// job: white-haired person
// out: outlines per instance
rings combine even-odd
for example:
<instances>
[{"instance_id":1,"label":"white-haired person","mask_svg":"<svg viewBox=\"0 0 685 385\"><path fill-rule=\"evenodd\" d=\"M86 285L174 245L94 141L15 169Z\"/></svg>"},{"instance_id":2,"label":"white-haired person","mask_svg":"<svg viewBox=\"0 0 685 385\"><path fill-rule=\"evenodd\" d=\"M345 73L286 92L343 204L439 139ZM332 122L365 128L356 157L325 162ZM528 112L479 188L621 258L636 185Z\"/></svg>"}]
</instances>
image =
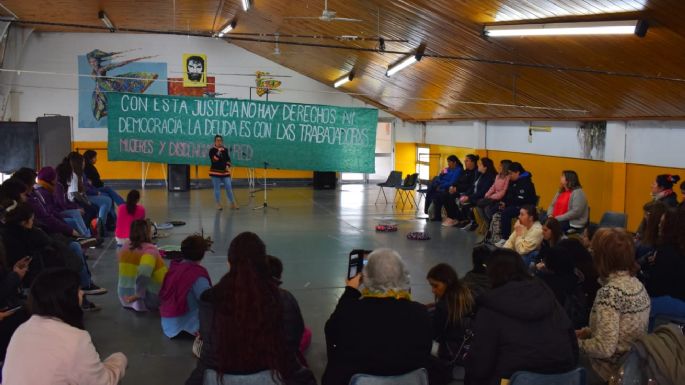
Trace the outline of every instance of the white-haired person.
<instances>
[{"instance_id":1,"label":"white-haired person","mask_svg":"<svg viewBox=\"0 0 685 385\"><path fill-rule=\"evenodd\" d=\"M423 367L428 367L431 361L432 333L431 319L425 306L411 300L409 273L399 254L393 250L385 248L373 251L368 258L368 262L361 273L346 282L345 290L336 307L325 326L328 361L322 380L322 385L347 385L352 375L362 373L383 376L404 374Z\"/></svg>"}]
</instances>

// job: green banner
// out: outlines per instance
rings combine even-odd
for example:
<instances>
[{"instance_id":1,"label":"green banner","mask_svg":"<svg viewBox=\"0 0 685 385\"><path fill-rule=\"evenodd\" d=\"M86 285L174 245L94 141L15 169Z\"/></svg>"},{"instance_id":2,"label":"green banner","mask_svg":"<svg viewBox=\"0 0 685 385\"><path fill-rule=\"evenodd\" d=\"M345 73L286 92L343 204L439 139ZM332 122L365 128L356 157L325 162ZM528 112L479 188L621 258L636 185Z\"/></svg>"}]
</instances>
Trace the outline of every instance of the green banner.
<instances>
[{"instance_id":1,"label":"green banner","mask_svg":"<svg viewBox=\"0 0 685 385\"><path fill-rule=\"evenodd\" d=\"M215 135L222 135L234 165L261 168L267 162L269 167L283 169L373 173L375 168L375 146L378 111L374 109L230 99L202 98L113 93L108 95L108 159L178 164L210 164L208 153Z\"/></svg>"}]
</instances>

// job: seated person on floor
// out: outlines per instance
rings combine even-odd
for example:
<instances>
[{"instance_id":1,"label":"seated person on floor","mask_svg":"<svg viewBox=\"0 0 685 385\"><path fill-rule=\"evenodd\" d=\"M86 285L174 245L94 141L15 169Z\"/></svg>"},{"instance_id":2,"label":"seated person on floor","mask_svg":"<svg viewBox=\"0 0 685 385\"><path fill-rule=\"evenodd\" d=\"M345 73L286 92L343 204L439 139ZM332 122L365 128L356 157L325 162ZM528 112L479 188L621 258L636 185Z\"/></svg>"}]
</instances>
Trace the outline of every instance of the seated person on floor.
<instances>
[{"instance_id":1,"label":"seated person on floor","mask_svg":"<svg viewBox=\"0 0 685 385\"><path fill-rule=\"evenodd\" d=\"M450 155L447 159L448 168L442 170L440 174L433 179L428 187L425 198L424 213L428 214L428 211L431 205L434 201L439 205L442 203L439 201L441 192L446 192L457 179L463 170L463 166L459 160L455 155ZM435 210L435 216L441 219L441 214L439 210Z\"/></svg>"},{"instance_id":2,"label":"seated person on floor","mask_svg":"<svg viewBox=\"0 0 685 385\"><path fill-rule=\"evenodd\" d=\"M313 374L298 360L298 350L304 327L304 322L295 298L286 290L279 290L277 282L270 275L265 244L255 233L243 232L232 240L228 250L229 270L217 284L202 294L200 304L200 335L202 339L201 353L195 369L187 381L186 385L213 385L227 382L225 375L263 372L270 379L282 380L285 384L302 385L316 383Z\"/></svg>"},{"instance_id":3,"label":"seated person on floor","mask_svg":"<svg viewBox=\"0 0 685 385\"><path fill-rule=\"evenodd\" d=\"M145 208L139 204L140 198L140 191L133 189L127 195L126 204L118 206L115 234L116 241L118 245L123 245L129 238L129 234L132 222L136 220L143 220L146 216Z\"/></svg>"},{"instance_id":4,"label":"seated person on floor","mask_svg":"<svg viewBox=\"0 0 685 385\"><path fill-rule=\"evenodd\" d=\"M466 362L466 385L501 385L503 379L509 379L513 373L522 370L545 374L564 373L576 368L578 347L572 324L561 307L557 305L555 297L542 281L532 278L518 253L507 249L498 249L493 252L487 267L493 288L478 299L478 310L473 325L473 336Z\"/></svg>"},{"instance_id":5,"label":"seated person on floor","mask_svg":"<svg viewBox=\"0 0 685 385\"><path fill-rule=\"evenodd\" d=\"M564 233L580 233L586 226L589 220L589 209L587 199L580 183L577 173L572 170L564 170L561 175L560 188L554 197L547 211L548 218L554 218L558 220Z\"/></svg>"},{"instance_id":6,"label":"seated person on floor","mask_svg":"<svg viewBox=\"0 0 685 385\"><path fill-rule=\"evenodd\" d=\"M543 239L543 233L542 226L539 221L537 209L531 205L524 205L520 210L519 216L513 231L502 247L514 250L522 256L527 267L532 262L539 249Z\"/></svg>"},{"instance_id":7,"label":"seated person on floor","mask_svg":"<svg viewBox=\"0 0 685 385\"><path fill-rule=\"evenodd\" d=\"M477 162L479 158L479 155L469 154L464 158L464 168L455 181L451 184L447 190L440 191L440 192L437 196L433 198L433 202L435 213L433 220L442 220L441 215L442 207L448 204L448 200L453 202L468 191L478 176Z\"/></svg>"},{"instance_id":8,"label":"seated person on floor","mask_svg":"<svg viewBox=\"0 0 685 385\"><path fill-rule=\"evenodd\" d=\"M184 239L181 244L182 259L173 260L165 277L160 293L161 307L160 305L161 323L164 334L171 339L184 332L191 335L197 335L200 327L199 312L200 295L212 286L211 279L207 270L200 264L206 252L210 250L212 243L211 238L206 238L196 233Z\"/></svg>"},{"instance_id":9,"label":"seated person on floor","mask_svg":"<svg viewBox=\"0 0 685 385\"><path fill-rule=\"evenodd\" d=\"M635 277L636 269L632 237L623 229L615 228L603 228L598 230L592 239L593 258L602 286L597 292L590 315L589 326L576 331L580 350L580 363L587 371L587 381L588 385L604 384L619 370L624 356L631 348L632 343L647 332L650 309L650 298L642 283Z\"/></svg>"},{"instance_id":10,"label":"seated person on floor","mask_svg":"<svg viewBox=\"0 0 685 385\"><path fill-rule=\"evenodd\" d=\"M490 280L487 274L486 267L491 254L496 249L492 246L484 244L481 244L474 247L472 253L472 262L473 266L472 270L466 273L462 280L464 284L468 286L473 297L476 299L491 288Z\"/></svg>"},{"instance_id":11,"label":"seated person on floor","mask_svg":"<svg viewBox=\"0 0 685 385\"><path fill-rule=\"evenodd\" d=\"M554 218L548 218L542 226L543 238L540 248L542 250L547 249L553 247L557 244L563 239L567 238L563 233L559 221Z\"/></svg>"},{"instance_id":12,"label":"seated person on floor","mask_svg":"<svg viewBox=\"0 0 685 385\"><path fill-rule=\"evenodd\" d=\"M411 300L409 273L399 254L392 249L377 249L369 255L367 265L363 268L362 273L347 281L347 285L334 311L326 323L325 330L328 360L322 379L322 385L347 385L354 374L361 373L384 376L404 374L420 368L427 368L431 361L432 329L430 317L425 306Z\"/></svg>"},{"instance_id":13,"label":"seated person on floor","mask_svg":"<svg viewBox=\"0 0 685 385\"><path fill-rule=\"evenodd\" d=\"M27 256L10 265L7 260L2 237L0 237L0 287L3 287L0 291L0 363L5 360L6 351L14 331L24 322L29 318L25 302L20 293L23 282L22 281L27 272L31 258Z\"/></svg>"},{"instance_id":14,"label":"seated person on floor","mask_svg":"<svg viewBox=\"0 0 685 385\"><path fill-rule=\"evenodd\" d=\"M442 222L444 227L456 226L471 231L475 230L477 226L472 210L475 204L483 198L488 190L492 187L496 177L496 171L493 163L491 159L486 157L478 159L478 171L476 175L476 179L464 193L460 193L458 199L449 199L444 203L449 217ZM467 157L467 165L468 163L468 155Z\"/></svg>"},{"instance_id":15,"label":"seated person on floor","mask_svg":"<svg viewBox=\"0 0 685 385\"><path fill-rule=\"evenodd\" d=\"M122 306L138 311L145 311L158 309L160 303L159 294L165 276L168 270L157 248L152 242L152 231L150 223L145 220L137 220L132 222L130 232L130 238L128 242L124 243L117 253L119 265L118 294Z\"/></svg>"},{"instance_id":16,"label":"seated person on floor","mask_svg":"<svg viewBox=\"0 0 685 385\"><path fill-rule=\"evenodd\" d=\"M521 207L526 204L535 205L537 200L535 187L532 181L532 174L524 170L521 164L517 162L513 162L510 166L509 171L509 183L506 194L499 204L499 208L501 211L501 222L500 237L504 238L511 234L511 225L512 219L518 216Z\"/></svg>"},{"instance_id":17,"label":"seated person on floor","mask_svg":"<svg viewBox=\"0 0 685 385\"><path fill-rule=\"evenodd\" d=\"M85 330L82 307L83 294L79 289L79 277L75 272L63 268L46 270L37 277L30 289L29 301L32 317L17 329L11 339L2 371L3 383L17 385L53 384L58 383L80 385L98 384L103 385L117 385L124 375L127 365L127 357L121 353L114 353L102 361L92 342L90 334Z\"/></svg>"},{"instance_id":18,"label":"seated person on floor","mask_svg":"<svg viewBox=\"0 0 685 385\"><path fill-rule=\"evenodd\" d=\"M447 379L451 381L452 366L464 366L463 359L465 355L461 350L465 335L469 331L472 319L475 314L475 302L470 290L463 280L459 280L457 273L449 264L441 263L428 270L427 278L436 301L429 306L433 327L433 340L437 347L437 356L444 364L449 373Z\"/></svg>"},{"instance_id":19,"label":"seated person on floor","mask_svg":"<svg viewBox=\"0 0 685 385\"><path fill-rule=\"evenodd\" d=\"M685 208L681 207L677 209L670 209L664 214L660 225L656 251L648 257L643 269L645 280L645 286L651 299L651 318L660 315L685 318Z\"/></svg>"},{"instance_id":20,"label":"seated person on floor","mask_svg":"<svg viewBox=\"0 0 685 385\"><path fill-rule=\"evenodd\" d=\"M83 155L85 161L84 170L84 175L99 192L110 197L116 205L121 205L125 203L124 199L115 191L110 187L105 185L103 181L101 180L100 175L95 165L97 161L97 152L93 150L86 150Z\"/></svg>"}]
</instances>

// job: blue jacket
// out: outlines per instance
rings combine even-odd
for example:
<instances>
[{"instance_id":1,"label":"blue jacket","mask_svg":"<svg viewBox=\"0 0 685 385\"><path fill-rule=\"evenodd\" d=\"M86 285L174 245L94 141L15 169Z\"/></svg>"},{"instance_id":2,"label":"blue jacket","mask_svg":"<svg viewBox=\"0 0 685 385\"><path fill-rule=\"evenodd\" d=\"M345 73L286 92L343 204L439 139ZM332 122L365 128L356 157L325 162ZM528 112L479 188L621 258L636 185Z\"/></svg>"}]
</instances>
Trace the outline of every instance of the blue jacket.
<instances>
[{"instance_id":1,"label":"blue jacket","mask_svg":"<svg viewBox=\"0 0 685 385\"><path fill-rule=\"evenodd\" d=\"M447 190L451 186L456 183L457 179L458 179L462 172L462 168L458 167L454 169L447 169L447 173L440 175L438 179L440 190Z\"/></svg>"}]
</instances>

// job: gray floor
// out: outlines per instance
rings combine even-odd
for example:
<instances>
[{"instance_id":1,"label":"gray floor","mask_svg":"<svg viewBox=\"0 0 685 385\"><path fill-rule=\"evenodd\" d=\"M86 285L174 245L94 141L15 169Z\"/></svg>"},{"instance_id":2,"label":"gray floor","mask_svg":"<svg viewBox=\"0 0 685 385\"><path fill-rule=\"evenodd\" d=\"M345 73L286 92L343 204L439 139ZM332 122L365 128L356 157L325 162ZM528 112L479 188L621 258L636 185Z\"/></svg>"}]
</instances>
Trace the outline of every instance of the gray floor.
<instances>
[{"instance_id":1,"label":"gray floor","mask_svg":"<svg viewBox=\"0 0 685 385\"><path fill-rule=\"evenodd\" d=\"M203 231L215 240L214 249L203 261L215 282L226 272L226 251L231 239L241 231L254 231L265 241L269 253L282 259L284 266L283 286L294 294L299 303L306 323L313 331L313 340L306 357L318 379L322 374L326 361L323 327L341 294L347 269L347 255L351 249L389 247L399 251L411 270L413 299L422 302L430 302L432 298L425 276L429 268L439 262L448 262L462 275L471 268L470 253L476 235L454 228L442 228L439 223L426 221L416 216L416 211L409 209L403 210L383 203L382 196L378 205L374 204L378 188L358 185L342 185L336 190L314 191L310 188L276 188L268 191L268 203L280 210L268 209L266 213L251 208L263 202L263 192L251 200L246 189L234 190L242 209L215 211L211 190L197 190L186 193L168 193L163 190L148 190L143 193L143 202L149 216L156 221L183 220L188 224L169 231L170 237L159 240L159 245L180 245L181 240L189 234ZM162 334L158 314L138 314L120 307L116 296L117 268L114 244L108 241L103 249L89 250L90 263L96 283L111 290L109 294L91 299L104 308L101 312L86 314L86 324L102 357L121 350L128 356L129 365L123 384L182 384L196 363L191 353L191 339L169 340ZM376 233L374 229L378 223L389 220L398 223L399 231L395 233ZM405 236L408 231L427 231L433 239L427 241L410 241Z\"/></svg>"}]
</instances>

